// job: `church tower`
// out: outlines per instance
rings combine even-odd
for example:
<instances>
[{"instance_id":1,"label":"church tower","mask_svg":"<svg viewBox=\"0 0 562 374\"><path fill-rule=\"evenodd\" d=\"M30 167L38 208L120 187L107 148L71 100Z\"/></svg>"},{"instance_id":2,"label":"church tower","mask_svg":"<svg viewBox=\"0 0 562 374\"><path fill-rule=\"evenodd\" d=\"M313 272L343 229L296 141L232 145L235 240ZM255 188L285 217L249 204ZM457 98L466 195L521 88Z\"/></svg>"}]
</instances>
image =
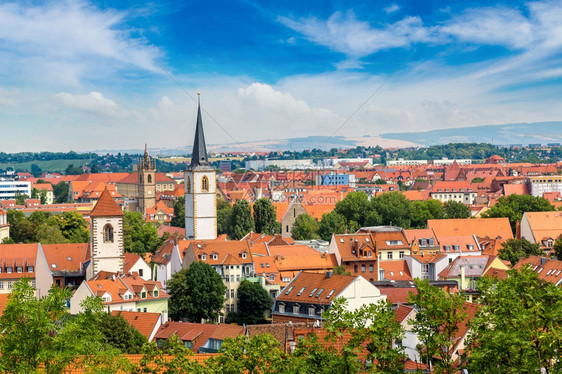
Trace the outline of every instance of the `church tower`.
<instances>
[{"instance_id":1,"label":"church tower","mask_svg":"<svg viewBox=\"0 0 562 374\"><path fill-rule=\"evenodd\" d=\"M124 213L116 202L107 187L101 195L90 215L91 222L90 235L90 248L91 262L88 268L86 279L89 279L100 271L115 272L124 272L124 256L123 223Z\"/></svg>"},{"instance_id":2,"label":"church tower","mask_svg":"<svg viewBox=\"0 0 562 374\"><path fill-rule=\"evenodd\" d=\"M190 165L185 172L185 219L186 237L197 240L204 239L216 239L217 235L216 200L216 170L211 167L208 161L201 114L200 102L198 99L198 108L195 137Z\"/></svg>"},{"instance_id":3,"label":"church tower","mask_svg":"<svg viewBox=\"0 0 562 374\"><path fill-rule=\"evenodd\" d=\"M155 179L156 175L156 168L155 163L148 154L147 144L145 144L144 156L138 160L138 200L138 209L142 214L146 214L146 209L153 207L156 203L156 183Z\"/></svg>"}]
</instances>

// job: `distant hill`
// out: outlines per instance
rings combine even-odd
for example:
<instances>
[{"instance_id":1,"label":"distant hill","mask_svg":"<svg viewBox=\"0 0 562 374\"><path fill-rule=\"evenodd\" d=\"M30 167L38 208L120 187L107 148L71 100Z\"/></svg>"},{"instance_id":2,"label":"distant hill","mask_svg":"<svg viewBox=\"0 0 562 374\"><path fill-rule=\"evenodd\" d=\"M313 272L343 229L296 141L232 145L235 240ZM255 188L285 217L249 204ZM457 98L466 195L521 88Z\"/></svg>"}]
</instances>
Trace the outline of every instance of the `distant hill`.
<instances>
[{"instance_id":1,"label":"distant hill","mask_svg":"<svg viewBox=\"0 0 562 374\"><path fill-rule=\"evenodd\" d=\"M436 130L421 132L395 133L389 133L381 134L380 137L387 139L406 141L426 146L451 143L489 143L499 145L509 145L520 144L524 145L535 144L562 143L562 122L538 122L536 123L523 123L454 128Z\"/></svg>"}]
</instances>

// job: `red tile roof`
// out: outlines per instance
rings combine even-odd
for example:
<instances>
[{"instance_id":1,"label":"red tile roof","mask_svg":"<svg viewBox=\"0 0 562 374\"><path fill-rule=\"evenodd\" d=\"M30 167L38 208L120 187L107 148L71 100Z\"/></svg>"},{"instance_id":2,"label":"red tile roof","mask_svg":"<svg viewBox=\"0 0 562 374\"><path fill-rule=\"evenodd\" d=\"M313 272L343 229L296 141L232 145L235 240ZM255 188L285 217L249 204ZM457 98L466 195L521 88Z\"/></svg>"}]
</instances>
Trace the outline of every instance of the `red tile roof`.
<instances>
[{"instance_id":1,"label":"red tile roof","mask_svg":"<svg viewBox=\"0 0 562 374\"><path fill-rule=\"evenodd\" d=\"M305 272L300 272L296 278L284 288L277 298L277 301L288 302L302 302L328 305L348 286L358 277L356 276L338 275L334 274L328 278L325 274ZM322 290L321 294L318 293Z\"/></svg>"},{"instance_id":2,"label":"red tile roof","mask_svg":"<svg viewBox=\"0 0 562 374\"><path fill-rule=\"evenodd\" d=\"M112 311L112 315L121 315L128 323L134 327L143 335L148 339L149 339L156 326L158 322L161 317L160 313L137 312L127 311Z\"/></svg>"},{"instance_id":3,"label":"red tile roof","mask_svg":"<svg viewBox=\"0 0 562 374\"><path fill-rule=\"evenodd\" d=\"M123 211L115 201L108 189L105 189L101 195L98 201L90 214L91 217L119 217L124 215Z\"/></svg>"},{"instance_id":4,"label":"red tile roof","mask_svg":"<svg viewBox=\"0 0 562 374\"><path fill-rule=\"evenodd\" d=\"M49 269L54 272L59 271L78 272L82 270L84 262L88 260L88 251L89 243L65 243L63 244L41 244Z\"/></svg>"},{"instance_id":5,"label":"red tile roof","mask_svg":"<svg viewBox=\"0 0 562 374\"><path fill-rule=\"evenodd\" d=\"M381 293L381 295L386 295L388 301L392 302L393 304L397 304L408 303L408 298L410 291L414 294L418 293L416 287L392 287L394 286L387 287L381 286L377 286Z\"/></svg>"}]
</instances>

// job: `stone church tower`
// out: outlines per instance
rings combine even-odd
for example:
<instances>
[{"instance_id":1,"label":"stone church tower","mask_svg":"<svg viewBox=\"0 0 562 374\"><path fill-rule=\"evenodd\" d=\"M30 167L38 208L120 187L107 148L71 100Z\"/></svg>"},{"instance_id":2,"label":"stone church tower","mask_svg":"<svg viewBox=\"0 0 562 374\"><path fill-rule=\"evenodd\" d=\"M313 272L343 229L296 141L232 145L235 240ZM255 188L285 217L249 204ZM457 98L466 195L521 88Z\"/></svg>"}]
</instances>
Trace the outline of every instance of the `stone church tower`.
<instances>
[{"instance_id":1,"label":"stone church tower","mask_svg":"<svg viewBox=\"0 0 562 374\"><path fill-rule=\"evenodd\" d=\"M153 207L156 203L156 183L155 179L156 175L156 168L155 163L148 154L147 146L145 143L145 149L143 158L139 158L138 163L138 203L138 209L141 213L146 214L146 209Z\"/></svg>"},{"instance_id":2,"label":"stone church tower","mask_svg":"<svg viewBox=\"0 0 562 374\"><path fill-rule=\"evenodd\" d=\"M201 115L200 102L198 102L198 108L195 137L192 155L191 164L185 172L185 219L186 237L197 240L204 239L216 239L217 235L216 200L216 170L211 167L208 161L202 121Z\"/></svg>"},{"instance_id":3,"label":"stone church tower","mask_svg":"<svg viewBox=\"0 0 562 374\"><path fill-rule=\"evenodd\" d=\"M106 188L101 195L90 215L91 222L90 235L90 249L91 261L87 271L86 278L89 279L100 271L115 272L124 272L124 256L123 223L124 213L118 205L109 191Z\"/></svg>"}]
</instances>

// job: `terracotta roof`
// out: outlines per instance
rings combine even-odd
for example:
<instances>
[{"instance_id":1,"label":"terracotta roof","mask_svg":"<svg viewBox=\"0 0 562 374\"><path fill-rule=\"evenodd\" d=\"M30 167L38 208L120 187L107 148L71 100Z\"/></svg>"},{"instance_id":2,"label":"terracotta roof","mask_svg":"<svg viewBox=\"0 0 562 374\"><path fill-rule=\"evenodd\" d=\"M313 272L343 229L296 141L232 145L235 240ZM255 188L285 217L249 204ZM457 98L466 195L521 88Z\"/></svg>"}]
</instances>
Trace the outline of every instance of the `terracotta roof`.
<instances>
[{"instance_id":1,"label":"terracotta roof","mask_svg":"<svg viewBox=\"0 0 562 374\"><path fill-rule=\"evenodd\" d=\"M347 234L335 235L334 238L336 245L341 257L341 262L364 260L369 261L376 260L377 255L372 236L368 233L359 233L357 234Z\"/></svg>"},{"instance_id":2,"label":"terracotta roof","mask_svg":"<svg viewBox=\"0 0 562 374\"><path fill-rule=\"evenodd\" d=\"M0 278L3 279L17 279L25 277L35 278L36 260L38 245L37 243L31 243L27 244L0 244L0 271L1 269ZM22 272L18 274L16 267L19 266L23 267ZM33 272L27 272L29 266L33 266ZM11 273L7 273L7 267L13 268Z\"/></svg>"},{"instance_id":3,"label":"terracotta roof","mask_svg":"<svg viewBox=\"0 0 562 374\"><path fill-rule=\"evenodd\" d=\"M523 266L527 264L531 267L531 269L537 273L541 279L556 285L562 285L562 261L558 260L543 258L536 256L531 256L528 258L523 258L516 264L514 268L519 269Z\"/></svg>"},{"instance_id":4,"label":"terracotta roof","mask_svg":"<svg viewBox=\"0 0 562 374\"><path fill-rule=\"evenodd\" d=\"M328 278L325 274L305 272L301 272L281 292L277 298L277 301L291 302L302 302L328 305L349 285L358 277L356 276L337 275L335 274Z\"/></svg>"},{"instance_id":5,"label":"terracotta roof","mask_svg":"<svg viewBox=\"0 0 562 374\"><path fill-rule=\"evenodd\" d=\"M128 252L124 252L124 272L125 274L130 273L131 268L136 264L136 262L140 260L142 258L137 254Z\"/></svg>"},{"instance_id":6,"label":"terracotta roof","mask_svg":"<svg viewBox=\"0 0 562 374\"><path fill-rule=\"evenodd\" d=\"M504 196L508 196L512 194L523 195L529 195L529 192L526 184L522 183L518 184L504 184L503 187L503 194Z\"/></svg>"},{"instance_id":7,"label":"terracotta roof","mask_svg":"<svg viewBox=\"0 0 562 374\"><path fill-rule=\"evenodd\" d=\"M149 340L158 322L161 317L160 313L137 312L127 311L112 311L112 315L121 315L128 323L134 327L143 335Z\"/></svg>"},{"instance_id":8,"label":"terracotta roof","mask_svg":"<svg viewBox=\"0 0 562 374\"><path fill-rule=\"evenodd\" d=\"M63 244L41 244L47 263L47 265L52 272L62 271L75 272L79 272L83 270L83 266L85 261L89 260L88 255L88 251L89 243L65 243Z\"/></svg>"},{"instance_id":9,"label":"terracotta roof","mask_svg":"<svg viewBox=\"0 0 562 374\"><path fill-rule=\"evenodd\" d=\"M414 294L419 293L415 287L395 287L391 286L389 287L381 286L377 286L381 293L381 295L386 295L388 301L392 302L394 304L401 304L408 303L408 297L410 292Z\"/></svg>"},{"instance_id":10,"label":"terracotta roof","mask_svg":"<svg viewBox=\"0 0 562 374\"><path fill-rule=\"evenodd\" d=\"M513 233L508 218L469 218L465 219L452 219L428 220L427 224L428 228L433 229L437 237L441 240L441 237L468 236L473 235L484 238L494 238L498 239L502 242L513 238Z\"/></svg>"},{"instance_id":11,"label":"terracotta roof","mask_svg":"<svg viewBox=\"0 0 562 374\"><path fill-rule=\"evenodd\" d=\"M210 265L238 265L248 263L252 263L253 259L250 246L249 241L222 241L217 240L213 241L193 241L189 246L194 252L198 261L204 262Z\"/></svg>"},{"instance_id":12,"label":"terracotta roof","mask_svg":"<svg viewBox=\"0 0 562 374\"><path fill-rule=\"evenodd\" d=\"M435 254L418 254L408 256L411 257L421 263L436 263L441 260L447 257L446 254L442 253L437 253Z\"/></svg>"},{"instance_id":13,"label":"terracotta roof","mask_svg":"<svg viewBox=\"0 0 562 374\"><path fill-rule=\"evenodd\" d=\"M387 261L379 261L379 269L384 271L384 279L392 280L397 281L403 281L412 280L412 277L410 273L409 268L405 260L391 260Z\"/></svg>"},{"instance_id":14,"label":"terracotta roof","mask_svg":"<svg viewBox=\"0 0 562 374\"><path fill-rule=\"evenodd\" d=\"M273 256L279 255L283 257L288 256L312 256L320 254L320 252L306 245L288 245L290 246L285 245L275 246L272 245L268 246L270 254Z\"/></svg>"},{"instance_id":15,"label":"terracotta roof","mask_svg":"<svg viewBox=\"0 0 562 374\"><path fill-rule=\"evenodd\" d=\"M555 240L562 234L562 212L558 211L552 211L550 212L525 212L523 216L522 223L526 219L529 224L531 230L536 243L540 243L543 238L551 238Z\"/></svg>"},{"instance_id":16,"label":"terracotta roof","mask_svg":"<svg viewBox=\"0 0 562 374\"><path fill-rule=\"evenodd\" d=\"M396 320L401 323L406 319L406 317L415 309L412 307L404 304L400 304L396 310L395 309Z\"/></svg>"},{"instance_id":17,"label":"terracotta roof","mask_svg":"<svg viewBox=\"0 0 562 374\"><path fill-rule=\"evenodd\" d=\"M170 233L171 235L176 234L180 235L185 237L185 228L170 226L164 224L160 224L158 228L158 236L162 237L166 232Z\"/></svg>"},{"instance_id":18,"label":"terracotta roof","mask_svg":"<svg viewBox=\"0 0 562 374\"><path fill-rule=\"evenodd\" d=\"M8 300L10 293L6 293L4 294L0 294L0 317L2 316L8 302Z\"/></svg>"},{"instance_id":19,"label":"terracotta roof","mask_svg":"<svg viewBox=\"0 0 562 374\"><path fill-rule=\"evenodd\" d=\"M172 322L170 321L161 326L155 336L155 339L167 339L174 335L178 336L181 340L193 342L191 349L195 352L211 338L220 339L233 338L244 333L244 328L240 326L228 327L220 327L221 325L192 323L184 322ZM217 332L219 328L221 329Z\"/></svg>"},{"instance_id":20,"label":"terracotta roof","mask_svg":"<svg viewBox=\"0 0 562 374\"><path fill-rule=\"evenodd\" d=\"M124 215L123 211L115 201L108 189L105 189L90 214L90 217L119 217Z\"/></svg>"}]
</instances>

